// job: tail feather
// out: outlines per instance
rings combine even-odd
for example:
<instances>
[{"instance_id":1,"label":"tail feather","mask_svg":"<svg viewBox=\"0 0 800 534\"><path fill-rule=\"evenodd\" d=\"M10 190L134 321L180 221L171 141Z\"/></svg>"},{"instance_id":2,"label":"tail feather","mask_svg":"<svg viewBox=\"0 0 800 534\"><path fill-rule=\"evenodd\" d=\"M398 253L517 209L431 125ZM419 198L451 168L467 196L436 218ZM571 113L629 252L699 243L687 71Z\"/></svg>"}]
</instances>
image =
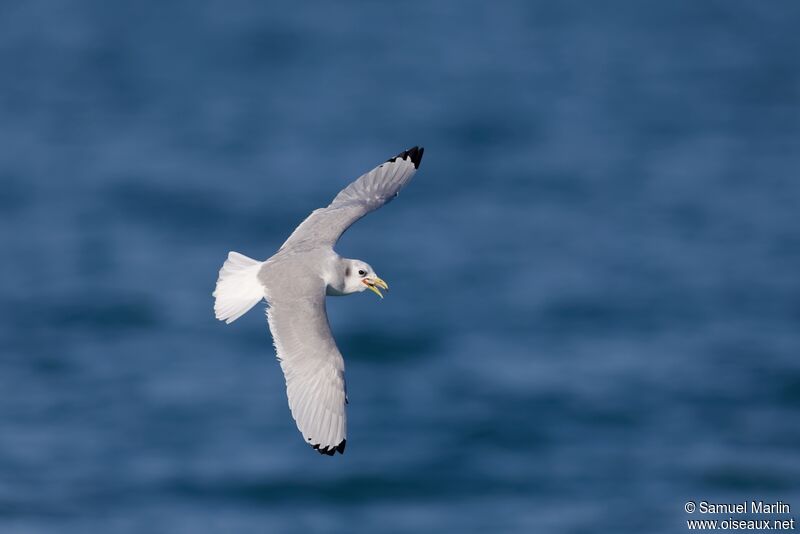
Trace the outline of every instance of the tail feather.
<instances>
[{"instance_id":1,"label":"tail feather","mask_svg":"<svg viewBox=\"0 0 800 534\"><path fill-rule=\"evenodd\" d=\"M248 311L264 297L264 288L258 279L258 273L263 262L257 261L236 252L229 252L228 257L220 271L215 290L212 294L215 298L214 310L216 318L230 324Z\"/></svg>"}]
</instances>

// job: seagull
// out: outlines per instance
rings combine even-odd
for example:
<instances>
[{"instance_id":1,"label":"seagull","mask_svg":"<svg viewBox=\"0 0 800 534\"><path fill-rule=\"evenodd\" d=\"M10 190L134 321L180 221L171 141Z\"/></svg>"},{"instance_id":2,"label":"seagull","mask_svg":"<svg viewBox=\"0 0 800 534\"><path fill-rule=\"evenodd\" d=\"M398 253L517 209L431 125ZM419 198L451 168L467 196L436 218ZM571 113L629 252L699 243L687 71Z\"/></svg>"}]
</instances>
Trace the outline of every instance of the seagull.
<instances>
[{"instance_id":1,"label":"seagull","mask_svg":"<svg viewBox=\"0 0 800 534\"><path fill-rule=\"evenodd\" d=\"M325 297L347 295L370 290L383 299L381 289L388 290L388 284L364 261L341 257L334 250L337 240L356 221L394 199L402 188L407 185L420 165L424 149L416 146L399 154L361 176L342 190L327 207L314 210L294 231L276 253L265 261L258 261L231 250L220 271L213 296L215 317L229 324L239 318L264 298L267 303L267 317L278 359L285 378L290 411L305 441L321 454L332 456L337 452L343 455L346 444L346 406L348 402L344 374L344 361L331 332L326 312Z\"/></svg>"}]
</instances>

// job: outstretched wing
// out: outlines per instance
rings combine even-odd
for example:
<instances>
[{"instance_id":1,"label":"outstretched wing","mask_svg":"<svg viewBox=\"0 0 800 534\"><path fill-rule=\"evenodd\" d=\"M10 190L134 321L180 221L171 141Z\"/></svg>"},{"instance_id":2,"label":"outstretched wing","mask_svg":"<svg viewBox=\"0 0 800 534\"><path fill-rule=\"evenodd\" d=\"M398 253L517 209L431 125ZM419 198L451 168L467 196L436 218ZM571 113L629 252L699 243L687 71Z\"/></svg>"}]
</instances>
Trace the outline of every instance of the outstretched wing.
<instances>
[{"instance_id":1,"label":"outstretched wing","mask_svg":"<svg viewBox=\"0 0 800 534\"><path fill-rule=\"evenodd\" d=\"M325 288L320 285L317 292L303 291L301 295L270 292L268 296L269 306L267 311L268 319L279 361L285 377L289 407L299 429L307 443L323 454L332 455L336 452L344 453L346 441L346 396L344 374L344 362L330 331L325 306Z\"/></svg>"},{"instance_id":2,"label":"outstretched wing","mask_svg":"<svg viewBox=\"0 0 800 534\"><path fill-rule=\"evenodd\" d=\"M391 201L410 180L419 166L425 149L416 146L399 154L360 177L341 191L327 207L316 210L299 225L280 249L293 248L307 248L323 246L333 247L342 234L355 222L365 215Z\"/></svg>"}]
</instances>

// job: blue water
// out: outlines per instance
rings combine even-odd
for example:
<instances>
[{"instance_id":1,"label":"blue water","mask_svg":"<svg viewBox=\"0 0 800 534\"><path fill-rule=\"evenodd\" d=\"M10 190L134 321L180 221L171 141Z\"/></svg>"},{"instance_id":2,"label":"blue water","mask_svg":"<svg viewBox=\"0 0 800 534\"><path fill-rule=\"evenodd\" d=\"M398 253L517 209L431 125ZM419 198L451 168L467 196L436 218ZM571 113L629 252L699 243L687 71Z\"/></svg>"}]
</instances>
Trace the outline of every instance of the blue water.
<instances>
[{"instance_id":1,"label":"blue water","mask_svg":"<svg viewBox=\"0 0 800 534\"><path fill-rule=\"evenodd\" d=\"M797 2L548 2L304 3L195 1L155 3L6 1L0 11L0 533L78 533L685 532L686 500L781 499L800 510L800 8ZM350 425L346 455L324 458L305 446L292 421L261 308L228 327L214 320L211 295L218 271L229 249L266 259L311 209L324 205L353 177L415 143L427 148L420 171L397 201L355 225L339 244L341 254L369 261L393 289L383 302L368 294L328 300L332 326L347 363Z\"/></svg>"}]
</instances>

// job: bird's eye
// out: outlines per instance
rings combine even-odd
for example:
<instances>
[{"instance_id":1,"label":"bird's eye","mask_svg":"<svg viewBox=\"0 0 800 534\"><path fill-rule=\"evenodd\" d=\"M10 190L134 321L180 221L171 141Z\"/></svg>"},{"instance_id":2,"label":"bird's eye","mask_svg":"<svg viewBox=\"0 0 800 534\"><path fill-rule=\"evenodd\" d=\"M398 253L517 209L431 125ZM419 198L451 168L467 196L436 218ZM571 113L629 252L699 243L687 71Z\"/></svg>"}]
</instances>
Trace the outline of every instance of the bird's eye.
<instances>
[{"instance_id":1,"label":"bird's eye","mask_svg":"<svg viewBox=\"0 0 800 534\"><path fill-rule=\"evenodd\" d=\"M361 276L365 276L367 274L365 270L362 269L358 271L358 274Z\"/></svg>"}]
</instances>

